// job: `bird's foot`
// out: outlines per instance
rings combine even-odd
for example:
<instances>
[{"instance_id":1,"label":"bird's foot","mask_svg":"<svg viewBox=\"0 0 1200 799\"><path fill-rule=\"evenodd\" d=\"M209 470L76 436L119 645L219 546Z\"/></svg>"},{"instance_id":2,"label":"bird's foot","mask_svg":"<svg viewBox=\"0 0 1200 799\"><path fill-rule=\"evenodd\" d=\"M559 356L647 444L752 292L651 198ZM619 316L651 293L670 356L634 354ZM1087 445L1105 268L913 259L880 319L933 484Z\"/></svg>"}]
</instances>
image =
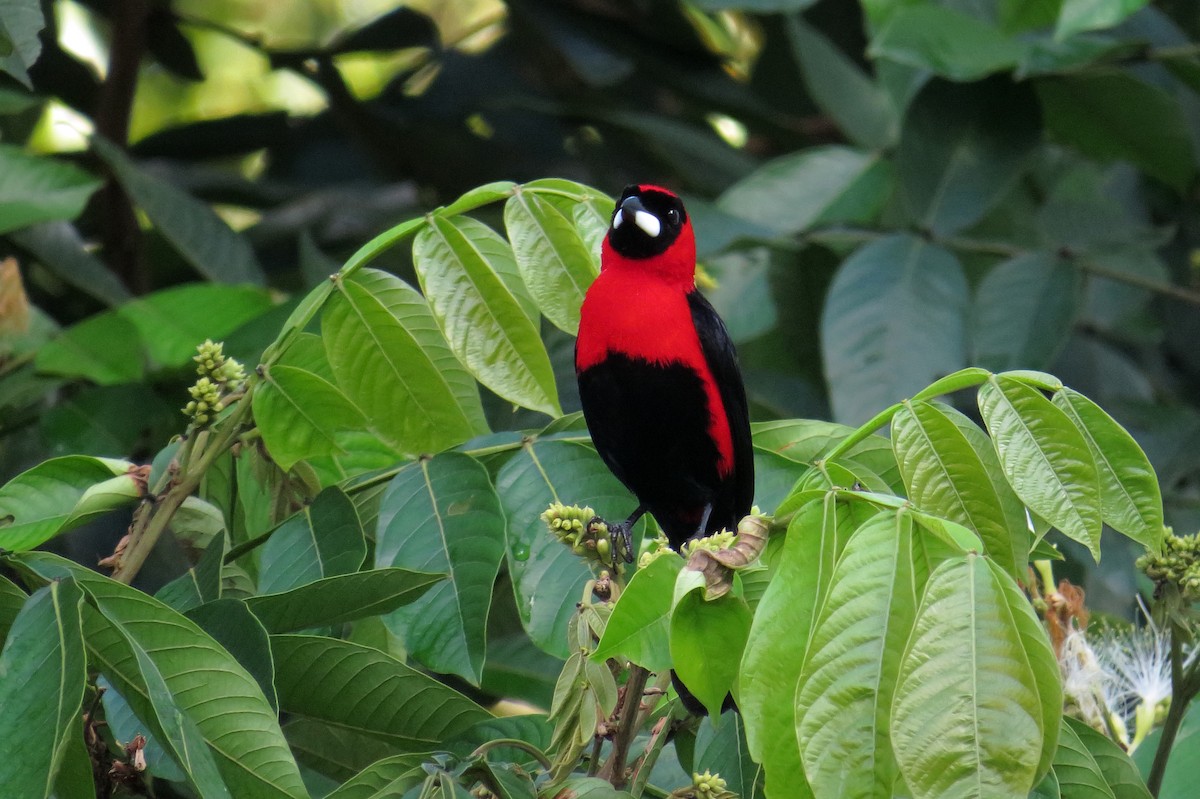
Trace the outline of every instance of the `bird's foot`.
<instances>
[{"instance_id":1,"label":"bird's foot","mask_svg":"<svg viewBox=\"0 0 1200 799\"><path fill-rule=\"evenodd\" d=\"M628 520L616 523L609 523L599 516L595 516L587 522L586 528L589 532L596 533L600 525L604 525L612 544L612 564L615 569L620 559L629 564L633 562L633 548L631 531L633 524Z\"/></svg>"}]
</instances>

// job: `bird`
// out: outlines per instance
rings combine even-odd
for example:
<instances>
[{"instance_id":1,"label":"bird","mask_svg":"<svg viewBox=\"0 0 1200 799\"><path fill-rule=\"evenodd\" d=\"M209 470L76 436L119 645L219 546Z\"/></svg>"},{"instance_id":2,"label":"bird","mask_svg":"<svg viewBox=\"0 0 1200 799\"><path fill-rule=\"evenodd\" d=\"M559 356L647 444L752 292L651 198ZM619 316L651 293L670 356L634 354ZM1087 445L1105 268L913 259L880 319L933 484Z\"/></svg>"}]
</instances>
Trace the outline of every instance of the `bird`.
<instances>
[{"instance_id":1,"label":"bird","mask_svg":"<svg viewBox=\"0 0 1200 799\"><path fill-rule=\"evenodd\" d=\"M575 355L575 367L583 415L596 450L608 468L639 502L628 518L609 529L624 538L626 559L632 559L629 529L648 511L676 549L692 538L735 529L740 519L751 511L754 487L754 467L747 400L737 354L725 324L695 284L696 245L692 224L680 198L668 189L648 184L627 185L617 202L601 247L601 269L583 299Z\"/></svg>"}]
</instances>

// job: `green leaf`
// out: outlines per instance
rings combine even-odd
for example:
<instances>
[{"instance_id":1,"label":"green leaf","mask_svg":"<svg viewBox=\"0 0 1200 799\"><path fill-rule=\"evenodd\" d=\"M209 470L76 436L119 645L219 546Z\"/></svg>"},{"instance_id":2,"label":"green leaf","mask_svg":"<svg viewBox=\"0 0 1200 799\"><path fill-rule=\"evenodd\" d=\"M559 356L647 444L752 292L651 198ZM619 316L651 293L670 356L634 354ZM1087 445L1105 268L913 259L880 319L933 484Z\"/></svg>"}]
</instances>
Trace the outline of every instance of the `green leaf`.
<instances>
[{"instance_id":1,"label":"green leaf","mask_svg":"<svg viewBox=\"0 0 1200 799\"><path fill-rule=\"evenodd\" d=\"M855 143L871 149L882 149L894 144L899 128L898 114L887 92L818 30L805 22L799 15L785 17L786 29L794 58L799 66L809 94L817 105L837 122L839 128Z\"/></svg>"},{"instance_id":2,"label":"green leaf","mask_svg":"<svg viewBox=\"0 0 1200 799\"><path fill-rule=\"evenodd\" d=\"M328 455L341 450L335 436L338 430L359 429L366 424L365 416L332 383L314 373L280 364L263 369L263 379L253 393L254 417L271 457L286 471L299 461L315 456Z\"/></svg>"},{"instance_id":3,"label":"green leaf","mask_svg":"<svg viewBox=\"0 0 1200 799\"><path fill-rule=\"evenodd\" d=\"M422 573L398 568L383 568L322 578L279 593L261 593L245 601L270 633L283 633L323 627L390 612L419 598L433 585L442 579L442 575Z\"/></svg>"},{"instance_id":4,"label":"green leaf","mask_svg":"<svg viewBox=\"0 0 1200 799\"><path fill-rule=\"evenodd\" d=\"M1041 127L1035 95L1027 85L1013 83L1005 77L968 85L933 80L915 97L906 114L896 158L897 173L909 210L921 226L945 237L979 221L1014 186L1041 140Z\"/></svg>"},{"instance_id":5,"label":"green leaf","mask_svg":"<svg viewBox=\"0 0 1200 799\"><path fill-rule=\"evenodd\" d=\"M994 371L1022 368L1042 369L1051 365L1070 335L1081 300L1081 275L1074 264L1048 252L1036 252L1014 257L999 264L990 270L978 286L973 305L971 338L974 362Z\"/></svg>"},{"instance_id":6,"label":"green leaf","mask_svg":"<svg viewBox=\"0 0 1200 799\"><path fill-rule=\"evenodd\" d=\"M362 270L351 280L337 283L337 291L322 313L322 337L340 387L386 441L405 453L436 452L487 431L476 384L453 356L421 295L398 278L375 270Z\"/></svg>"},{"instance_id":7,"label":"green leaf","mask_svg":"<svg viewBox=\"0 0 1200 799\"><path fill-rule=\"evenodd\" d=\"M356 572L363 564L368 549L356 507L339 487L330 487L321 491L308 506L286 520L271 534L260 554L258 591L262 594L280 593L326 577Z\"/></svg>"},{"instance_id":8,"label":"green leaf","mask_svg":"<svg viewBox=\"0 0 1200 799\"><path fill-rule=\"evenodd\" d=\"M449 452L405 466L391 481L380 506L375 552L375 566L398 566L447 575L445 580L408 606L392 612L385 620L391 629L402 637L412 656L433 671L457 674L477 685L482 674L486 643L486 629L492 598L492 589L505 549L505 517L485 466L463 453Z\"/></svg>"},{"instance_id":9,"label":"green leaf","mask_svg":"<svg viewBox=\"0 0 1200 799\"><path fill-rule=\"evenodd\" d=\"M598 663L615 656L625 658L655 673L660 673L670 669L669 626L673 591L678 571L683 567L683 560L677 556L663 555L635 573L614 606L603 633L591 657Z\"/></svg>"},{"instance_id":10,"label":"green leaf","mask_svg":"<svg viewBox=\"0 0 1200 799\"><path fill-rule=\"evenodd\" d=\"M72 737L80 735L77 726L87 675L80 611L83 595L74 580L55 581L34 592L25 603L15 620L0 658L0 701L5 710L0 716L0 739L20 746L20 755L0 760L0 781L6 793L15 797L49 797L52 791L55 775L62 764Z\"/></svg>"},{"instance_id":11,"label":"green leaf","mask_svg":"<svg viewBox=\"0 0 1200 799\"><path fill-rule=\"evenodd\" d=\"M14 622L28 598L27 594L14 583L6 577L0 575L0 647L4 643Z\"/></svg>"},{"instance_id":12,"label":"green leaf","mask_svg":"<svg viewBox=\"0 0 1200 799\"><path fill-rule=\"evenodd\" d=\"M1034 81L1042 105L1046 129L1054 139L1073 146L1086 156L1106 161L1128 160L1153 177L1182 192L1196 172L1195 159L1180 106L1166 91L1143 81L1128 72L1115 70L1090 70L1084 74L1048 77Z\"/></svg>"},{"instance_id":13,"label":"green leaf","mask_svg":"<svg viewBox=\"0 0 1200 799\"><path fill-rule=\"evenodd\" d=\"M138 717L150 724L157 708L179 709L162 722L178 724L176 741L191 744L190 729L194 726L216 762L221 778L233 796L306 797L296 766L279 729L277 717L255 680L239 663L193 622L149 596L49 553L33 552L15 557L14 563L47 579L73 576L93 601L98 613L85 609L85 636L90 662L118 688ZM167 742L161 727L153 730L160 741Z\"/></svg>"},{"instance_id":14,"label":"green leaf","mask_svg":"<svg viewBox=\"0 0 1200 799\"><path fill-rule=\"evenodd\" d=\"M1069 727L1092 756L1115 799L1151 799L1151 795L1135 764L1124 750L1109 738L1074 718L1068 716L1063 718L1064 726Z\"/></svg>"},{"instance_id":15,"label":"green leaf","mask_svg":"<svg viewBox=\"0 0 1200 799\"><path fill-rule=\"evenodd\" d=\"M1015 33L1032 29L1047 28L1053 25L1057 19L1064 0L1000 0L998 9L1001 28L1008 33Z\"/></svg>"},{"instance_id":16,"label":"green leaf","mask_svg":"<svg viewBox=\"0 0 1200 799\"><path fill-rule=\"evenodd\" d=\"M271 707L277 710L278 702L273 682L274 672L268 633L263 624L242 600L224 598L208 602L188 610L185 615L197 624L232 655L255 679Z\"/></svg>"},{"instance_id":17,"label":"green leaf","mask_svg":"<svg viewBox=\"0 0 1200 799\"><path fill-rule=\"evenodd\" d=\"M177 611L183 612L220 598L222 565L226 550L227 538L223 530L207 544L196 566L188 568L186 572L165 585L155 593L155 597Z\"/></svg>"},{"instance_id":18,"label":"green leaf","mask_svg":"<svg viewBox=\"0 0 1200 799\"><path fill-rule=\"evenodd\" d=\"M676 675L715 718L719 716L725 696L733 687L738 675L738 669L752 621L752 614L744 599L731 593L711 601L705 601L702 578L698 590L688 590L675 604L670 617L670 652ZM680 579L697 572L680 571Z\"/></svg>"},{"instance_id":19,"label":"green leaf","mask_svg":"<svg viewBox=\"0 0 1200 799\"><path fill-rule=\"evenodd\" d=\"M755 784L759 782L761 767L752 760L748 752L745 737L745 723L739 714L731 713L724 716L719 725L702 724L696 733L695 749L693 757L693 771L711 770L712 774L719 774L727 783L727 790L747 799L762 795L762 789ZM792 799L798 799L797 791L792 791L787 795Z\"/></svg>"},{"instance_id":20,"label":"green leaf","mask_svg":"<svg viewBox=\"0 0 1200 799\"><path fill-rule=\"evenodd\" d=\"M1101 408L1085 396L1069 388L1065 388L1054 395L1052 403L1064 411L1084 437L1092 453L1099 475L1101 490L1101 512L1105 523L1151 550L1158 551L1161 547L1165 533L1161 489L1153 468L1142 449L1128 432Z\"/></svg>"},{"instance_id":21,"label":"green leaf","mask_svg":"<svg viewBox=\"0 0 1200 799\"><path fill-rule=\"evenodd\" d=\"M131 298L130 292L116 275L97 257L89 251L78 230L68 222L57 221L35 225L8 236L22 248L32 253L39 262L65 282L109 306L117 306Z\"/></svg>"},{"instance_id":22,"label":"green leaf","mask_svg":"<svg viewBox=\"0 0 1200 799\"><path fill-rule=\"evenodd\" d=\"M1004 376L995 376L979 390L978 402L985 423L991 435L1005 473L1014 490L1030 511L1044 519L1069 537L1086 545L1098 561L1101 530L1101 492L1098 472L1087 441L1068 416L1037 390Z\"/></svg>"},{"instance_id":23,"label":"green leaf","mask_svg":"<svg viewBox=\"0 0 1200 799\"><path fill-rule=\"evenodd\" d=\"M0 67L0 72L6 72L25 86L33 89L27 69L33 66L41 52L40 34L45 26L45 21L40 4L18 0L0 0Z\"/></svg>"},{"instance_id":24,"label":"green leaf","mask_svg":"<svg viewBox=\"0 0 1200 799\"><path fill-rule=\"evenodd\" d=\"M752 423L752 436L755 447L775 453L794 462L810 465L855 431L853 427L820 420L794 419ZM877 474L890 485L898 489L902 486L902 479L890 444L884 436L870 435L847 450L846 456Z\"/></svg>"},{"instance_id":25,"label":"green leaf","mask_svg":"<svg viewBox=\"0 0 1200 799\"><path fill-rule=\"evenodd\" d=\"M1082 741L1072 725L1064 722L1060 733L1059 744L1053 760L1053 772L1059 782L1061 799L1116 799L1096 760Z\"/></svg>"},{"instance_id":26,"label":"green leaf","mask_svg":"<svg viewBox=\"0 0 1200 799\"><path fill-rule=\"evenodd\" d=\"M147 765L147 770L153 777L182 783L187 781L187 776L164 747L147 724L138 717L118 690L102 673L96 676L96 687L104 692L101 698L104 710L104 719L112 735L116 740L124 742L132 741L137 734L145 736L146 744L143 750Z\"/></svg>"},{"instance_id":27,"label":"green leaf","mask_svg":"<svg viewBox=\"0 0 1200 799\"><path fill-rule=\"evenodd\" d=\"M0 488L0 548L15 552L31 549L59 534L73 528L110 509L112 505L101 503L93 513L77 512L77 507L84 499L90 489L128 471L133 466L127 462L84 456L67 456L48 460L18 475Z\"/></svg>"},{"instance_id":28,"label":"green leaf","mask_svg":"<svg viewBox=\"0 0 1200 799\"><path fill-rule=\"evenodd\" d=\"M138 329L130 320L114 311L108 311L88 318L62 331L38 351L35 364L39 372L71 378L83 378L101 385L110 385L135 382L143 379L145 357Z\"/></svg>"},{"instance_id":29,"label":"green leaf","mask_svg":"<svg viewBox=\"0 0 1200 799\"><path fill-rule=\"evenodd\" d=\"M1082 32L1114 27L1134 13L1147 5L1148 0L1063 0L1055 31L1055 38L1061 40Z\"/></svg>"},{"instance_id":30,"label":"green leaf","mask_svg":"<svg viewBox=\"0 0 1200 799\"><path fill-rule=\"evenodd\" d=\"M952 8L930 4L906 5L896 8L870 44L866 55L874 59L888 59L911 66L926 69L954 81L974 81L994 72L1005 71L1015 66L1024 51L1023 46L984 21Z\"/></svg>"},{"instance_id":31,"label":"green leaf","mask_svg":"<svg viewBox=\"0 0 1200 799\"><path fill-rule=\"evenodd\" d=\"M465 213L479 207L512 196L517 185L511 181L495 181L472 189L466 192L453 202L442 208L437 209L436 213L440 216L447 217Z\"/></svg>"},{"instance_id":32,"label":"green leaf","mask_svg":"<svg viewBox=\"0 0 1200 799\"><path fill-rule=\"evenodd\" d=\"M233 286L205 283L193 283L162 290L123 305L118 312L136 327L147 350L158 364L165 367L189 365L198 345L207 339L220 340L247 322L271 309L273 304L269 294L264 290L248 286Z\"/></svg>"},{"instance_id":33,"label":"green leaf","mask_svg":"<svg viewBox=\"0 0 1200 799\"><path fill-rule=\"evenodd\" d=\"M1027 659L1014 654L1022 651L1022 640L1002 585L1006 579L991 570L984 557L972 554L942 562L930 576L902 662L893 704L890 729L892 744L902 775L914 799L937 797L1026 796L1036 783L1044 739L1043 710L1036 677Z\"/></svg>"},{"instance_id":34,"label":"green leaf","mask_svg":"<svg viewBox=\"0 0 1200 799\"><path fill-rule=\"evenodd\" d=\"M438 322L456 356L479 381L508 401L554 416L561 415L553 371L535 319L530 318L501 275L517 271L511 246L498 234L482 223L466 217L451 218L434 217L414 241L414 259L423 291Z\"/></svg>"},{"instance_id":35,"label":"green leaf","mask_svg":"<svg viewBox=\"0 0 1200 799\"><path fill-rule=\"evenodd\" d=\"M572 776L557 785L560 797L565 794L573 799L633 799L632 794L614 789L608 781L595 777Z\"/></svg>"},{"instance_id":36,"label":"green leaf","mask_svg":"<svg viewBox=\"0 0 1200 799\"><path fill-rule=\"evenodd\" d=\"M777 158L763 165L725 191L716 203L721 210L779 233L799 233L819 224L865 223L877 215L891 190L890 166L876 155L843 146L829 145L804 150Z\"/></svg>"},{"instance_id":37,"label":"green leaf","mask_svg":"<svg viewBox=\"0 0 1200 799\"><path fill-rule=\"evenodd\" d=\"M1034 679L1041 708L1042 747L1035 778L1038 782L1050 770L1059 739L1063 716L1063 689L1058 661L1047 632L1022 589L993 562L987 564L1001 594L1020 641L1024 658Z\"/></svg>"},{"instance_id":38,"label":"green leaf","mask_svg":"<svg viewBox=\"0 0 1200 799\"><path fill-rule=\"evenodd\" d=\"M430 752L396 755L376 761L348 780L336 790L326 796L325 799L384 799L403 795L405 791L422 783L428 774L421 767L422 763L432 758Z\"/></svg>"},{"instance_id":39,"label":"green leaf","mask_svg":"<svg viewBox=\"0 0 1200 799\"><path fill-rule=\"evenodd\" d=\"M569 653L567 638L568 625L581 592L591 573L585 563L551 535L539 515L554 501L592 507L605 518L624 518L637 503L605 466L593 450L568 441L530 441L499 470L495 483L507 520L507 557L517 605L523 626L534 642L543 650L565 660ZM638 549L643 522L634 530L634 549Z\"/></svg>"},{"instance_id":40,"label":"green leaf","mask_svg":"<svg viewBox=\"0 0 1200 799\"><path fill-rule=\"evenodd\" d=\"M967 433L972 422L951 409L923 402L906 403L892 420L892 441L910 501L923 511L963 524L978 534L990 556L1016 579L1023 579L1027 567L1030 539L1026 526L1025 509L1003 476L995 453L983 432L976 427L974 436Z\"/></svg>"},{"instance_id":41,"label":"green leaf","mask_svg":"<svg viewBox=\"0 0 1200 799\"><path fill-rule=\"evenodd\" d=\"M913 523L906 514L880 514L861 526L847 541L829 583L829 592L811 632L808 652L795 694L797 739L804 742L802 757L809 782L817 796L884 796L892 794L898 771L888 738L891 705L902 652L913 623L917 593L926 577L913 558Z\"/></svg>"},{"instance_id":42,"label":"green leaf","mask_svg":"<svg viewBox=\"0 0 1200 799\"><path fill-rule=\"evenodd\" d=\"M910 235L892 235L860 248L840 266L830 286L821 321L821 346L834 415L840 422L861 423L899 398L912 395L937 378L965 366L965 327L969 290L960 263L951 252Z\"/></svg>"},{"instance_id":43,"label":"green leaf","mask_svg":"<svg viewBox=\"0 0 1200 799\"><path fill-rule=\"evenodd\" d=\"M1158 799L1191 799L1195 788L1195 777L1200 764L1200 707L1192 703L1188 709L1173 745L1171 755L1163 779ZM1132 756L1143 774L1148 774L1161 737L1161 729L1153 731L1135 751Z\"/></svg>"},{"instance_id":44,"label":"green leaf","mask_svg":"<svg viewBox=\"0 0 1200 799\"><path fill-rule=\"evenodd\" d=\"M1045 776L1042 780L1029 794L1028 799L1062 799L1061 789L1053 767Z\"/></svg>"},{"instance_id":45,"label":"green leaf","mask_svg":"<svg viewBox=\"0 0 1200 799\"><path fill-rule=\"evenodd\" d=\"M261 284L265 281L262 269L247 239L234 231L211 207L174 185L144 170L119 147L98 135L92 137L92 147L96 154L106 162L131 199L144 211L156 228L167 240L201 275L216 282Z\"/></svg>"},{"instance_id":46,"label":"green leaf","mask_svg":"<svg viewBox=\"0 0 1200 799\"><path fill-rule=\"evenodd\" d=\"M0 143L0 234L44 222L73 219L80 214L88 200L101 184L95 177L73 165L44 156L28 154L21 148ZM0 57L0 69L5 60Z\"/></svg>"},{"instance_id":47,"label":"green leaf","mask_svg":"<svg viewBox=\"0 0 1200 799\"><path fill-rule=\"evenodd\" d=\"M282 711L325 722L350 732L361 733L411 751L424 751L477 722L490 718L488 712L454 690L376 650L335 639L305 635L277 635L271 637L276 669L276 682Z\"/></svg>"},{"instance_id":48,"label":"green leaf","mask_svg":"<svg viewBox=\"0 0 1200 799\"><path fill-rule=\"evenodd\" d=\"M571 219L563 215L552 203L535 192L517 191L505 204L504 221L520 272L539 308L555 326L574 336L578 328L580 308L585 292L598 272L597 265Z\"/></svg>"}]
</instances>

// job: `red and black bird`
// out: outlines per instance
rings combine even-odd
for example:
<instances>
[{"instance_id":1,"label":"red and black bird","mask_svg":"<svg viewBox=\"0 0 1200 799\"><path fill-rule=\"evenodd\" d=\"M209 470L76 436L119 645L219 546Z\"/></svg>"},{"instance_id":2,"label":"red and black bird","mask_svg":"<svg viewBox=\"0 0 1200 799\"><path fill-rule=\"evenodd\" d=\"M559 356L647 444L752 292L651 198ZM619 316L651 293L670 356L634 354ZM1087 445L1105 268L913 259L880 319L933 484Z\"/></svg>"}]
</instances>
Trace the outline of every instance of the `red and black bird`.
<instances>
[{"instance_id":1,"label":"red and black bird","mask_svg":"<svg viewBox=\"0 0 1200 799\"><path fill-rule=\"evenodd\" d=\"M695 285L695 236L679 196L653 185L629 185L617 203L602 248L601 272L588 291L582 306L575 361L583 413L597 451L610 470L638 498L639 506L618 528L628 542L629 528L648 510L676 549L691 537L732 529L751 509L754 486L753 459L746 397L735 349L723 322Z\"/></svg>"}]
</instances>

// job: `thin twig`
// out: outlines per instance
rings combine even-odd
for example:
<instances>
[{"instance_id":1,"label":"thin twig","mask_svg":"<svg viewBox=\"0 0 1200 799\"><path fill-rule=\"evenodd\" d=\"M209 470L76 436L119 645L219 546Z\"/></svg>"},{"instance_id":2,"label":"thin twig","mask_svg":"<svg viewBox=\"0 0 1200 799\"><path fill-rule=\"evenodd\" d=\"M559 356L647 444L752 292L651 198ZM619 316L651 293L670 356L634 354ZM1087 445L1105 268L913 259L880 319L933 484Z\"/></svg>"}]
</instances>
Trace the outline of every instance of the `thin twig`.
<instances>
[{"instance_id":1,"label":"thin twig","mask_svg":"<svg viewBox=\"0 0 1200 799\"><path fill-rule=\"evenodd\" d=\"M642 720L639 713L643 692L651 672L640 666L632 665L626 685L617 728L609 758L601 769L599 776L607 781L617 790L622 790L627 783L626 762L630 746L638 730L638 724Z\"/></svg>"}]
</instances>

